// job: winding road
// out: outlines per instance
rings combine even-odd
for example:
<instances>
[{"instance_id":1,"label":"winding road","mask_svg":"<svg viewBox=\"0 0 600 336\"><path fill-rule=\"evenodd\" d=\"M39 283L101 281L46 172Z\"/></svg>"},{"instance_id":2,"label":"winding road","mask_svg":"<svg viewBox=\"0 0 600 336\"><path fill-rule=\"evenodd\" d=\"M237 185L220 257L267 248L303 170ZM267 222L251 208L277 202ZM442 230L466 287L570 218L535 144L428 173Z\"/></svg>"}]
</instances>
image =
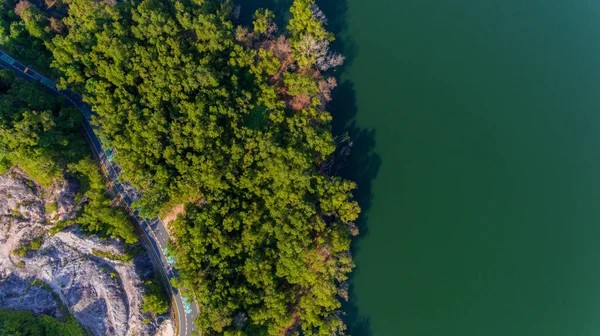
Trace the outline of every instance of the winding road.
<instances>
[{"instance_id":1,"label":"winding road","mask_svg":"<svg viewBox=\"0 0 600 336\"><path fill-rule=\"evenodd\" d=\"M95 156L99 161L105 173L109 178L115 190L121 199L123 204L135 219L143 241L150 247L151 254L161 273L165 286L169 291L172 297L172 308L175 318L177 329L180 336L197 335L194 319L198 312L197 306L182 296L176 288L172 287L170 279L177 277L177 271L171 264L164 252L170 239L169 234L163 222L158 217L151 219L143 218L138 215L138 210L132 208L132 203L140 197L140 193L128 184L119 182L118 177L121 171L119 167L110 160L100 141L94 132L94 127L90 124L91 114L91 108L81 100L80 96L69 90L57 90L55 83L10 57L0 49L0 68L4 68L12 71L22 78L29 81L38 81L55 94L63 96L74 106L78 108L85 118L82 124L86 137L90 144Z\"/></svg>"}]
</instances>

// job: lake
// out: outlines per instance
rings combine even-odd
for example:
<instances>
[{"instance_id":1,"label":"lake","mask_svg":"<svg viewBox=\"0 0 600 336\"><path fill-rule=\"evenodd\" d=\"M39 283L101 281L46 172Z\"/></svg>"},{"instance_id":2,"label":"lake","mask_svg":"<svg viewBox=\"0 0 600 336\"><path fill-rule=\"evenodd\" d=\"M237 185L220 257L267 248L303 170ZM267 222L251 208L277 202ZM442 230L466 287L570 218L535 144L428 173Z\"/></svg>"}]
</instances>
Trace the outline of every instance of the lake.
<instances>
[{"instance_id":1,"label":"lake","mask_svg":"<svg viewBox=\"0 0 600 336\"><path fill-rule=\"evenodd\" d=\"M348 131L354 140L354 149L342 174L359 182L356 196L364 210L359 223L362 235L355 240L353 252L357 266L351 280L351 300L345 307L351 335L464 336L532 336L598 335L600 331L600 1L515 0L493 1L369 0L317 0L329 18L329 28L338 35L337 47L348 57L346 65L338 72L340 83L331 106L336 134ZM290 0L252 1L252 5L288 8Z\"/></svg>"}]
</instances>

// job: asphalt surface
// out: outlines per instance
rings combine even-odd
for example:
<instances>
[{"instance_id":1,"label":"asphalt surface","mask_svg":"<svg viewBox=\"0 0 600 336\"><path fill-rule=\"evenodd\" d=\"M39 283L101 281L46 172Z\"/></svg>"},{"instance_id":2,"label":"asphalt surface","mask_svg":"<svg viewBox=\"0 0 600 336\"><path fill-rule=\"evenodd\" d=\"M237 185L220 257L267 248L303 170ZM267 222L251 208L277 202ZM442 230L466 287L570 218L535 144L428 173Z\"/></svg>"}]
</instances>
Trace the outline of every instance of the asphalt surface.
<instances>
[{"instance_id":1,"label":"asphalt surface","mask_svg":"<svg viewBox=\"0 0 600 336\"><path fill-rule=\"evenodd\" d=\"M142 240L149 246L155 261L160 264L160 271L166 286L173 298L172 307L177 318L178 335L182 336L195 335L196 330L194 319L198 312L196 305L190 299L187 311L184 307L184 300L177 289L171 286L170 279L175 278L178 271L172 267L164 252L170 239L169 234L164 224L158 217L151 219L143 218L138 215L138 210L132 208L132 203L140 197L140 193L127 183L119 183L118 176L121 171L117 165L110 161L100 141L94 132L94 127L90 124L91 114L91 108L81 100L80 96L68 90L57 90L53 82L15 60L12 62L6 58L6 54L0 50L0 67L11 70L25 80L42 82L52 93L62 95L74 106L78 108L85 118L82 124L87 139L90 143L96 157L104 168L114 187L126 207L134 217L139 228L143 233Z\"/></svg>"}]
</instances>

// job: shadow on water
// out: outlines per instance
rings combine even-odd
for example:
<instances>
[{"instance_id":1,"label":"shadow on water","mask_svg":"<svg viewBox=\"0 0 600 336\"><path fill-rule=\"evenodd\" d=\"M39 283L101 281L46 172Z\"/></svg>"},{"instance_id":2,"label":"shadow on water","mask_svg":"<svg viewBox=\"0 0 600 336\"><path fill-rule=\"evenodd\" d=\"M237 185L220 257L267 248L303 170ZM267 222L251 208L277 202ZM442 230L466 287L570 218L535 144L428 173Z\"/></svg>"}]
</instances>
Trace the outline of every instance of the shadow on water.
<instances>
[{"instance_id":1,"label":"shadow on water","mask_svg":"<svg viewBox=\"0 0 600 336\"><path fill-rule=\"evenodd\" d=\"M336 35L336 39L332 45L332 49L343 54L346 58L344 64L333 73L338 78L339 84L333 93L331 102L328 107L333 117L332 126L333 136L340 136L347 132L353 144L351 152L337 173L345 178L356 182L358 187L353 193L361 208L361 214L356 224L360 231L360 235L353 239L352 252L355 257L359 252L360 241L368 235L368 216L372 201L372 182L376 176L382 161L380 156L375 152L375 129L368 130L359 127L355 121L358 110L354 85L349 79L340 80L339 74L343 74L355 58L357 51L356 45L347 32L346 12L348 7L347 0L317 0L317 3L328 19L327 29ZM289 18L289 9L293 0L250 0L236 2L242 6L240 23L247 25L252 23L252 13L258 8L267 8L274 11L280 32L285 30L286 23ZM349 334L356 336L368 336L372 335L369 318L361 315L354 289L352 284L354 275L361 269L358 265L350 277L349 302L345 303L342 308L346 314L344 320L348 327Z\"/></svg>"},{"instance_id":2,"label":"shadow on water","mask_svg":"<svg viewBox=\"0 0 600 336\"><path fill-rule=\"evenodd\" d=\"M361 214L356 223L361 234L353 239L352 251L353 257L359 254L360 241L368 236L368 215L372 202L372 194L371 185L381 165L381 159L375 151L375 130L361 129L354 119L357 112L357 108L353 86L351 82L345 81L339 85L334 94L332 102L329 108L333 116L333 132L337 135L347 132L353 144L351 153L338 173L343 177L355 181L358 187L353 193L361 208ZM360 271L360 265L357 265L350 277L350 284L349 301L345 303L343 309L346 314L345 321L348 326L351 335L360 336L371 335L370 323L368 317L361 316L353 284L354 275Z\"/></svg>"},{"instance_id":3,"label":"shadow on water","mask_svg":"<svg viewBox=\"0 0 600 336\"><path fill-rule=\"evenodd\" d=\"M372 203L372 183L377 175L382 162L381 158L376 151L375 129L363 129L355 122L358 109L353 81L343 78L333 93L331 102L328 108L333 117L332 130L334 135L348 134L353 144L351 152L344 163L338 174L345 178L357 182L357 188L353 193L361 208L361 214L356 223L360 231L360 235L353 240L352 253L355 258L359 253L360 241L368 236L368 223L369 213ZM354 60L357 53L357 48L352 38L347 32L347 0L330 0L316 1L328 19L327 29L335 34L336 39L332 46L334 50L342 53L346 58L343 66L337 69L337 73L344 73ZM354 287L354 277L360 270L360 265L357 265L350 277L349 301L343 305L343 309L346 314L344 320L348 327L349 334L356 336L369 336L373 334L371 328L369 317L361 314Z\"/></svg>"}]
</instances>

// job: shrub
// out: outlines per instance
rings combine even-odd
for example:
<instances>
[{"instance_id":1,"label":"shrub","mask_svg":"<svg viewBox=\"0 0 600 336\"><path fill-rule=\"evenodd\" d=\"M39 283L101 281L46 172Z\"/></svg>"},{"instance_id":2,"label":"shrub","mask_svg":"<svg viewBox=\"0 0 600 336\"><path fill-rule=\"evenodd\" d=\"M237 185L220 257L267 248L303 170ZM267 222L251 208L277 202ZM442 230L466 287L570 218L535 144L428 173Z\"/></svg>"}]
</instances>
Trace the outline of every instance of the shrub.
<instances>
[{"instance_id":1,"label":"shrub","mask_svg":"<svg viewBox=\"0 0 600 336\"><path fill-rule=\"evenodd\" d=\"M29 247L32 250L36 251L40 249L42 241L42 237L38 237L30 242Z\"/></svg>"},{"instance_id":2,"label":"shrub","mask_svg":"<svg viewBox=\"0 0 600 336\"><path fill-rule=\"evenodd\" d=\"M113 253L101 251L96 249L92 249L92 254L98 257L115 261L126 262L131 262L136 255L144 251L144 247L137 245L127 250L126 254L117 255Z\"/></svg>"},{"instance_id":3,"label":"shrub","mask_svg":"<svg viewBox=\"0 0 600 336\"><path fill-rule=\"evenodd\" d=\"M163 288L156 278L153 280L146 281L145 286L146 291L143 297L144 302L142 308L142 312L151 312L157 315L161 315L169 311L169 304L168 297L166 293Z\"/></svg>"},{"instance_id":4,"label":"shrub","mask_svg":"<svg viewBox=\"0 0 600 336\"><path fill-rule=\"evenodd\" d=\"M13 250L12 252L14 256L15 255L21 257L25 257L27 253L28 251L29 253L29 247L27 246L22 246L18 248Z\"/></svg>"},{"instance_id":5,"label":"shrub","mask_svg":"<svg viewBox=\"0 0 600 336\"><path fill-rule=\"evenodd\" d=\"M17 209L13 209L12 208L11 213L12 216L21 218L24 217L22 213L18 210Z\"/></svg>"},{"instance_id":6,"label":"shrub","mask_svg":"<svg viewBox=\"0 0 600 336\"><path fill-rule=\"evenodd\" d=\"M50 214L54 213L58 211L58 207L56 202L45 203L45 209L46 213Z\"/></svg>"},{"instance_id":7,"label":"shrub","mask_svg":"<svg viewBox=\"0 0 600 336\"><path fill-rule=\"evenodd\" d=\"M30 281L30 285L35 286L39 286L43 284L44 283L40 280L38 279L34 279Z\"/></svg>"}]
</instances>

